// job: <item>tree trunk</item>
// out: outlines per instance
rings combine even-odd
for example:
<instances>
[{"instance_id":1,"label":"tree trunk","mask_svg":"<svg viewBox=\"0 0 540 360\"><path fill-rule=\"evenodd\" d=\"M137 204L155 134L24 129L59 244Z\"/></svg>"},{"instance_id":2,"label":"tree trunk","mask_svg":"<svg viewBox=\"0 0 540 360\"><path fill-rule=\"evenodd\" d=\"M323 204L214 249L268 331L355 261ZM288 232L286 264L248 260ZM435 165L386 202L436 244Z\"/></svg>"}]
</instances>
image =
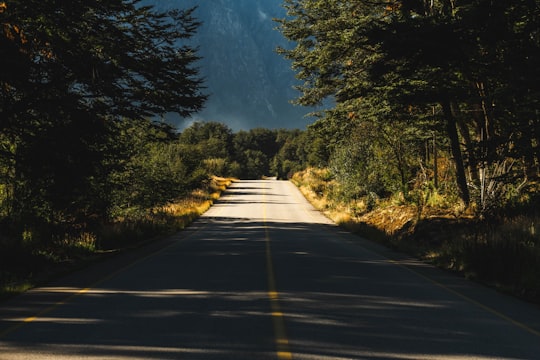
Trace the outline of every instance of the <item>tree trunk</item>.
<instances>
[{"instance_id":1,"label":"tree trunk","mask_svg":"<svg viewBox=\"0 0 540 360\"><path fill-rule=\"evenodd\" d=\"M495 145L493 140L495 135L494 130L494 126L491 112L488 108L487 100L487 95L484 82L477 82L475 84L480 100L480 105L481 115L478 119L478 127L480 130L480 136L481 140L483 161L490 165L495 160L496 150Z\"/></svg>"},{"instance_id":2,"label":"tree trunk","mask_svg":"<svg viewBox=\"0 0 540 360\"><path fill-rule=\"evenodd\" d=\"M479 183L480 179L478 172L478 162L477 157L475 153L468 127L463 118L460 111L459 106L456 102L452 104L452 109L457 116L455 117L456 123L463 140L465 144L465 148L467 155L469 175L473 182Z\"/></svg>"},{"instance_id":3,"label":"tree trunk","mask_svg":"<svg viewBox=\"0 0 540 360\"><path fill-rule=\"evenodd\" d=\"M530 161L530 165L528 167L530 177L535 179L540 176L540 168L539 170L540 162L540 115L538 110L536 110L536 118L532 122L532 126L530 126L530 131L531 131L529 143L531 149L530 152L530 157L532 157L532 161Z\"/></svg>"},{"instance_id":4,"label":"tree trunk","mask_svg":"<svg viewBox=\"0 0 540 360\"><path fill-rule=\"evenodd\" d=\"M462 154L456 124L456 120L452 112L449 100L445 97L441 102L443 113L445 119L447 132L450 140L452 153L456 168L456 175L457 183L461 199L467 207L470 203L470 196L467 184Z\"/></svg>"},{"instance_id":5,"label":"tree trunk","mask_svg":"<svg viewBox=\"0 0 540 360\"><path fill-rule=\"evenodd\" d=\"M434 131L433 136L433 168L434 176L433 174L434 184L434 188L438 190L439 185L438 180L438 161L437 146L436 135Z\"/></svg>"}]
</instances>

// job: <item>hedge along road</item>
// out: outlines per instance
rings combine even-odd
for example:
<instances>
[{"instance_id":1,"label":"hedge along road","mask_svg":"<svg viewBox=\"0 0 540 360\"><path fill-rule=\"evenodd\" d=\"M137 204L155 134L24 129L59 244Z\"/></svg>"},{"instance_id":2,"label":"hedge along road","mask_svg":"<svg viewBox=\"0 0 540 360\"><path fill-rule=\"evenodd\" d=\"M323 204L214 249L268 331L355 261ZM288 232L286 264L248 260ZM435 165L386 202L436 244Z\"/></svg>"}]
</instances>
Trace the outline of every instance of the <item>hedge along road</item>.
<instances>
[{"instance_id":1,"label":"hedge along road","mask_svg":"<svg viewBox=\"0 0 540 360\"><path fill-rule=\"evenodd\" d=\"M0 304L0 359L327 359L537 359L540 355L540 309L468 282L343 232L312 208L290 182L268 180L236 182L214 206L189 229L160 243L110 260Z\"/></svg>"}]
</instances>

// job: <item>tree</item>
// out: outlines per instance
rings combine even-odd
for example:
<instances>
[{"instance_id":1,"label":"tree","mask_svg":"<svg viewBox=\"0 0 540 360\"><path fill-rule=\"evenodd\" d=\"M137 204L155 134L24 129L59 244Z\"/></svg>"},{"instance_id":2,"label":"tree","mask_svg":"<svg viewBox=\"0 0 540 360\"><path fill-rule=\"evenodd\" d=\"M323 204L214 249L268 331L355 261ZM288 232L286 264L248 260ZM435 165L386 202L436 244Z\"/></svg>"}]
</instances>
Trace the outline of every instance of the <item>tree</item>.
<instances>
[{"instance_id":1,"label":"tree","mask_svg":"<svg viewBox=\"0 0 540 360\"><path fill-rule=\"evenodd\" d=\"M118 133L117 138L123 146L116 149L122 155L124 164L110 171L108 186L111 192L110 218L137 216L145 215L155 209L172 202L201 184L209 175L200 171L201 163L197 153L198 149L189 147L179 141L174 129L157 125L148 120L128 121L118 124Z\"/></svg>"},{"instance_id":2,"label":"tree","mask_svg":"<svg viewBox=\"0 0 540 360\"><path fill-rule=\"evenodd\" d=\"M10 168L2 172L2 185L9 189L9 198L4 203L14 221L22 224L63 222L94 211L103 213L103 202L94 200L93 187L105 192L107 182L105 169L116 161L114 153L116 133L114 123L172 112L185 116L200 109L207 97L201 93L202 81L194 64L197 60L196 49L183 44L194 34L199 24L192 16L193 9L165 12L158 12L137 0L87 1L77 0L68 2L14 0L2 4L0 8L0 128L2 135L2 164ZM107 195L103 193L101 199L106 202Z\"/></svg>"},{"instance_id":3,"label":"tree","mask_svg":"<svg viewBox=\"0 0 540 360\"><path fill-rule=\"evenodd\" d=\"M347 1L337 1L325 2L304 0L298 1L286 1L289 17L279 21L283 34L297 44L292 50L278 49L286 58L293 60L293 68L298 70L297 77L304 81L304 85L297 88L302 92L297 102L303 105L320 104L326 97L335 100L335 107L322 113L322 118L310 127L326 142L330 152L334 154L332 162L342 159L350 162L353 157L365 163L350 167L342 179L352 176L352 171L365 171L369 169L388 169L390 163L393 167L386 178L394 178L391 174L398 173L401 185L389 187L404 188L409 181L411 164L410 152L403 149L415 147L417 139L409 137L396 137L396 130L408 129L417 125L411 123L410 103L401 103L391 100L400 83L391 78L393 74L383 73L376 77L374 72L381 69L381 62L384 57L382 46L372 39L378 34L375 30L380 23L385 24L387 8L378 3ZM353 137L359 141L356 150L348 138L360 131L360 135ZM367 187L388 190L389 184L383 185L382 180L380 185ZM358 155L345 159L346 154L351 151ZM386 153L392 156L372 156ZM363 141L370 141L369 145L363 146ZM424 122L419 122L418 127L424 126ZM382 179L380 172L375 178ZM361 155L358 151L367 152Z\"/></svg>"},{"instance_id":4,"label":"tree","mask_svg":"<svg viewBox=\"0 0 540 360\"><path fill-rule=\"evenodd\" d=\"M322 134L325 130L328 144L339 144L353 123L367 120L385 125L404 121L420 133L424 130L444 130L449 143L456 170L456 181L464 204L470 202L469 181L477 181L480 168L496 162L505 157L525 157L530 168L538 154L538 103L534 98L538 93L538 70L532 63L539 60L539 5L537 1L496 2L483 0L469 2L408 0L387 2L288 0L284 3L289 16L278 20L282 33L296 45L291 49L278 49L286 58L290 59L299 79L305 82L297 88L302 92L296 102L303 105L319 104L325 99L333 99L335 106L322 114L322 119L313 126ZM425 119L430 118L432 123L425 129Z\"/></svg>"},{"instance_id":5,"label":"tree","mask_svg":"<svg viewBox=\"0 0 540 360\"><path fill-rule=\"evenodd\" d=\"M181 133L179 139L181 143L199 147L205 158L228 158L231 156L232 148L232 140L233 136L232 131L227 125L216 122L195 122Z\"/></svg>"}]
</instances>

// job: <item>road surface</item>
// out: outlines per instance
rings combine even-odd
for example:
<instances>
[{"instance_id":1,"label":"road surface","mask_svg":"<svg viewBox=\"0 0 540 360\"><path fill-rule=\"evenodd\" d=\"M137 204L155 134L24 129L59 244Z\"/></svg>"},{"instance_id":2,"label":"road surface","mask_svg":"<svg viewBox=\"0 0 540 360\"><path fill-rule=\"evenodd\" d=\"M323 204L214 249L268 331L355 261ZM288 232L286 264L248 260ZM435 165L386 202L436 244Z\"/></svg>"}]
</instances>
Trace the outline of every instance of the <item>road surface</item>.
<instances>
[{"instance_id":1,"label":"road surface","mask_svg":"<svg viewBox=\"0 0 540 360\"><path fill-rule=\"evenodd\" d=\"M343 232L311 207L289 181L239 181L191 228L159 243L122 255L0 304L0 359L221 359L540 359L540 312L538 308L455 277Z\"/></svg>"}]
</instances>

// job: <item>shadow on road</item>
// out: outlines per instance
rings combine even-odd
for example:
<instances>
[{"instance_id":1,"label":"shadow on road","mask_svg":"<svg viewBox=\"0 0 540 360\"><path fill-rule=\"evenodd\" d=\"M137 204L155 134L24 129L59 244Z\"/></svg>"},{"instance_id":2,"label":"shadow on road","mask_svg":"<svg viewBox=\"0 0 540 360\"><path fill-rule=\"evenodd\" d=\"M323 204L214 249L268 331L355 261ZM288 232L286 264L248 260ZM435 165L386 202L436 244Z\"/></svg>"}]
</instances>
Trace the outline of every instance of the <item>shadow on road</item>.
<instances>
[{"instance_id":1,"label":"shadow on road","mask_svg":"<svg viewBox=\"0 0 540 360\"><path fill-rule=\"evenodd\" d=\"M52 358L124 359L276 359L266 271L266 243L270 241L273 266L290 346L295 359L486 359L494 358L527 359L540 354L540 342L537 337L450 293L445 289L375 253L350 243L331 225L305 223L271 222L259 219L218 216L203 218L186 233L169 240L162 249L141 250L136 263L100 264L79 274L79 281L71 277L11 300L1 305L0 359ZM107 273L111 275L91 286L98 275L91 276L92 271L102 277ZM34 310L34 314L24 313L24 308Z\"/></svg>"}]
</instances>

